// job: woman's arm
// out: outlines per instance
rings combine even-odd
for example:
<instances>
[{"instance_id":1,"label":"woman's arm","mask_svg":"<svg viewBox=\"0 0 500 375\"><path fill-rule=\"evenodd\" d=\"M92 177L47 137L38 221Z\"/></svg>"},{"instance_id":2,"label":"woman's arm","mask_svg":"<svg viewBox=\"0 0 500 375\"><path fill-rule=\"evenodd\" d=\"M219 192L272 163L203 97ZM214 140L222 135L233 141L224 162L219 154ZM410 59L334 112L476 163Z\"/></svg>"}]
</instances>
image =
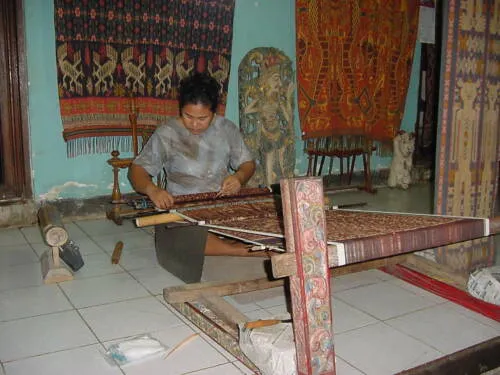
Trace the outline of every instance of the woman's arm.
<instances>
[{"instance_id":1,"label":"woman's arm","mask_svg":"<svg viewBox=\"0 0 500 375\"><path fill-rule=\"evenodd\" d=\"M233 174L225 178L221 186L219 193L219 195L232 195L237 193L241 188L253 175L255 171L255 161L248 161L241 164L237 171Z\"/></svg>"},{"instance_id":2,"label":"woman's arm","mask_svg":"<svg viewBox=\"0 0 500 375\"><path fill-rule=\"evenodd\" d=\"M156 207L163 209L167 209L172 207L174 203L174 198L169 192L159 187L154 184L151 177L148 173L142 166L132 163L128 171L128 177L134 190L149 197Z\"/></svg>"},{"instance_id":3,"label":"woman's arm","mask_svg":"<svg viewBox=\"0 0 500 375\"><path fill-rule=\"evenodd\" d=\"M253 161L248 161L241 164L237 171L235 172L234 176L236 176L240 182L241 186L245 185L250 179L253 175L255 171L256 166L254 161L252 160Z\"/></svg>"}]
</instances>

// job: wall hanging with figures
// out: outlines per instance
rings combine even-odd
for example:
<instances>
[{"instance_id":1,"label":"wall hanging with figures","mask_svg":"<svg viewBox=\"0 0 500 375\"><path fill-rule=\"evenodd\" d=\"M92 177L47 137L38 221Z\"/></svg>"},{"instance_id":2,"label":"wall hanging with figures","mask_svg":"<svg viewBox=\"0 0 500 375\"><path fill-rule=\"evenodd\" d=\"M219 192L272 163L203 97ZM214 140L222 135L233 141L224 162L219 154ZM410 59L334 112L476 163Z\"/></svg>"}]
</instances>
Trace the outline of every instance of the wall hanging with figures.
<instances>
[{"instance_id":1,"label":"wall hanging with figures","mask_svg":"<svg viewBox=\"0 0 500 375\"><path fill-rule=\"evenodd\" d=\"M178 115L177 86L181 79L196 71L208 71L220 84L222 101L217 113L224 114L230 70L234 0L219 0L215 2L192 0L147 0L122 2L93 0L54 0L55 39L57 55L58 89L64 138L67 144L68 156L72 157L84 154L107 153L113 150L132 151L132 142L130 134L129 113L137 113L138 134L166 121L169 117Z\"/></svg>"},{"instance_id":2,"label":"wall hanging with figures","mask_svg":"<svg viewBox=\"0 0 500 375\"><path fill-rule=\"evenodd\" d=\"M252 186L263 185L267 186L279 182L280 178L293 176L295 165L295 136L293 118L295 84L291 60L281 51L275 48L267 47L259 47L248 52L239 65L238 77L239 81L239 101L240 127L244 138L256 161L257 167L256 172L248 184Z\"/></svg>"}]
</instances>

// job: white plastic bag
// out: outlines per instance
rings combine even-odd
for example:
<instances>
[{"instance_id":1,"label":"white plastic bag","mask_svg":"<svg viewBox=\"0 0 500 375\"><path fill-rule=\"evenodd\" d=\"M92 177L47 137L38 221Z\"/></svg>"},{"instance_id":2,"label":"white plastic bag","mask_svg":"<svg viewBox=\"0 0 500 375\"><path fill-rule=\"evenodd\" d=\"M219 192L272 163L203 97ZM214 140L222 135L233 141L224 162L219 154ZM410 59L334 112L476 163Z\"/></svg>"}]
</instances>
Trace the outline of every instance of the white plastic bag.
<instances>
[{"instance_id":1,"label":"white plastic bag","mask_svg":"<svg viewBox=\"0 0 500 375\"><path fill-rule=\"evenodd\" d=\"M467 288L470 294L475 297L489 303L500 305L500 266L496 266L492 267L479 269L471 273L467 284Z\"/></svg>"},{"instance_id":2,"label":"white plastic bag","mask_svg":"<svg viewBox=\"0 0 500 375\"><path fill-rule=\"evenodd\" d=\"M149 335L142 335L140 336L134 337L111 345L108 349L105 354L109 362L116 364L121 366L141 361L166 354L168 348L156 339L153 338Z\"/></svg>"},{"instance_id":3,"label":"white plastic bag","mask_svg":"<svg viewBox=\"0 0 500 375\"><path fill-rule=\"evenodd\" d=\"M296 357L292 323L280 323L275 325L253 329L244 328L244 325L240 325L240 335L239 344L242 351L257 367L263 375L296 375Z\"/></svg>"}]
</instances>

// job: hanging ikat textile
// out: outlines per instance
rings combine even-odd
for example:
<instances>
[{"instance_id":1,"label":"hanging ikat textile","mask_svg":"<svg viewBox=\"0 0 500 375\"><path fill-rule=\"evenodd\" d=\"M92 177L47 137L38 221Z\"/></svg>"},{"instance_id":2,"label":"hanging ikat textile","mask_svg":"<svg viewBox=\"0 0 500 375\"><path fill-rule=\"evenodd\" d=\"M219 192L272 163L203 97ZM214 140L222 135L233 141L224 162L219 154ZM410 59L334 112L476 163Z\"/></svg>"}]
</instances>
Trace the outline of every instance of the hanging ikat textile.
<instances>
[{"instance_id":1,"label":"hanging ikat textile","mask_svg":"<svg viewBox=\"0 0 500 375\"><path fill-rule=\"evenodd\" d=\"M195 71L208 71L221 85L222 104L217 112L224 114L230 67L234 0L203 1L199 0L86 0L54 0L58 85L64 138L67 143L69 157L83 154L108 152L112 150L131 151L129 115L132 111L137 111L139 132L165 122L168 117L178 115L177 87L181 79Z\"/></svg>"},{"instance_id":2,"label":"hanging ikat textile","mask_svg":"<svg viewBox=\"0 0 500 375\"><path fill-rule=\"evenodd\" d=\"M417 32L418 10L418 0L385 1L375 0L296 0L297 62L299 112L303 139L331 136L365 136L371 140L386 142L391 141L399 129L403 113L410 75Z\"/></svg>"},{"instance_id":3,"label":"hanging ikat textile","mask_svg":"<svg viewBox=\"0 0 500 375\"><path fill-rule=\"evenodd\" d=\"M435 197L435 213L462 216L491 217L495 215L495 211L499 180L500 138L500 110L499 106L500 76L500 0L451 0L446 2L447 16L444 23L443 46L443 76L445 80L440 98L439 124L437 138L437 155ZM468 274L475 269L492 265L495 257L495 247L492 237L466 242L437 249L433 254L436 260L463 274Z\"/></svg>"}]
</instances>

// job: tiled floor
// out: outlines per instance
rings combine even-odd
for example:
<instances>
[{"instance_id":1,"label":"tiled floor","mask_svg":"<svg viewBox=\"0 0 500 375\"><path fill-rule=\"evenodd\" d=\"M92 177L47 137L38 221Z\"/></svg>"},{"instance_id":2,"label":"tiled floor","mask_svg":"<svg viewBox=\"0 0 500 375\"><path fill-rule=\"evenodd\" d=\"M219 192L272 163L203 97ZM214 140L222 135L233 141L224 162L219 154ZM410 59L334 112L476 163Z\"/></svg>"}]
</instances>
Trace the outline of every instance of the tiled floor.
<instances>
[{"instance_id":1,"label":"tiled floor","mask_svg":"<svg viewBox=\"0 0 500 375\"><path fill-rule=\"evenodd\" d=\"M71 237L79 245L86 265L75 274L75 280L53 285L43 285L39 257L47 248L43 243L38 227L0 230L0 375L39 375L162 374L233 375L251 372L204 334L165 359L159 358L119 368L108 363L103 354L110 344L132 336L148 333L170 348L193 333L194 328L164 302L161 294L164 287L182 284L179 280L158 266L155 258L153 237L149 231L135 228L127 222L121 227L105 220L71 222L66 225ZM338 374L392 374L500 335L500 324L379 271L373 270L340 277L333 280L334 310L334 326ZM252 319L281 315L286 312L286 299L281 289L273 289L226 298ZM110 265L110 254L119 239L125 243L120 265Z\"/></svg>"}]
</instances>

